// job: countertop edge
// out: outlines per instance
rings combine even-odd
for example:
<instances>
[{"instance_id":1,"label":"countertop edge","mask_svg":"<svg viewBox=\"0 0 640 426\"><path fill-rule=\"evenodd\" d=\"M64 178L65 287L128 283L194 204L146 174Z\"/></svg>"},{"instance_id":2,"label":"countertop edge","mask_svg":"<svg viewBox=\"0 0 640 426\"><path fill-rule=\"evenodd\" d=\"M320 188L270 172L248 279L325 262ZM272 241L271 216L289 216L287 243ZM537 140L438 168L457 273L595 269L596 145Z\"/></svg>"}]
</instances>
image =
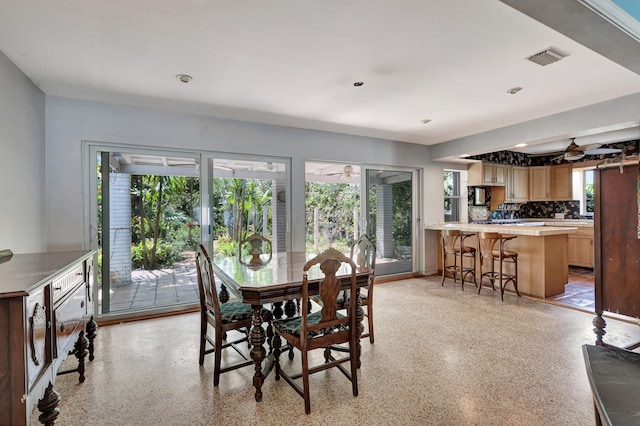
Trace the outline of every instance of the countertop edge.
<instances>
[{"instance_id":1,"label":"countertop edge","mask_svg":"<svg viewBox=\"0 0 640 426\"><path fill-rule=\"evenodd\" d=\"M502 234L541 237L555 235L565 235L577 233L578 227L558 226L514 226L504 225L482 224L452 223L446 224L433 224L425 226L425 230L458 230L474 232L498 232Z\"/></svg>"}]
</instances>

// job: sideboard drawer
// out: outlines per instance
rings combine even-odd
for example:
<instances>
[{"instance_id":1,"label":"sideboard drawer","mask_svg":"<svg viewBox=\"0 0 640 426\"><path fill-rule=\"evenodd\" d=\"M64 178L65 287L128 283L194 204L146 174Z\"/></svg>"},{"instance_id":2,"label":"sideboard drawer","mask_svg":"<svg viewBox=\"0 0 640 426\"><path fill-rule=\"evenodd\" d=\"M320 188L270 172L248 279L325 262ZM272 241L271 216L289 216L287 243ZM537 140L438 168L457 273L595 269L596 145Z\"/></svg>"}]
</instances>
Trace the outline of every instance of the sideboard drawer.
<instances>
[{"instance_id":1,"label":"sideboard drawer","mask_svg":"<svg viewBox=\"0 0 640 426\"><path fill-rule=\"evenodd\" d=\"M67 294L73 287L79 283L84 281L84 276L83 265L79 264L58 278L54 280L52 284L53 298L54 303L58 302L60 298Z\"/></svg>"},{"instance_id":2,"label":"sideboard drawer","mask_svg":"<svg viewBox=\"0 0 640 426\"><path fill-rule=\"evenodd\" d=\"M55 308L54 315L55 339L54 354L54 358L58 358L63 354L68 353L73 347L74 341L77 336L76 332L83 324L87 312L86 289L84 285L80 285L75 291L58 306Z\"/></svg>"}]
</instances>

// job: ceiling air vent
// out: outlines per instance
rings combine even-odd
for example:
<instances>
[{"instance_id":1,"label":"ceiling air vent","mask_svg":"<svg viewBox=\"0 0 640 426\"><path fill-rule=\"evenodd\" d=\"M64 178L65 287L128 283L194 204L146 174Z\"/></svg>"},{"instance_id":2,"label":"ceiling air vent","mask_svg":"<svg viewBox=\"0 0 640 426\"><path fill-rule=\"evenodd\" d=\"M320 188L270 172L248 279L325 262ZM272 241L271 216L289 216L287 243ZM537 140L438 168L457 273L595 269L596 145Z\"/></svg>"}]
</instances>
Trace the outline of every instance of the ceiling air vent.
<instances>
[{"instance_id":1,"label":"ceiling air vent","mask_svg":"<svg viewBox=\"0 0 640 426\"><path fill-rule=\"evenodd\" d=\"M556 62L569 55L569 54L561 51L553 47L549 47L549 48L530 56L527 59L539 65L544 66Z\"/></svg>"}]
</instances>

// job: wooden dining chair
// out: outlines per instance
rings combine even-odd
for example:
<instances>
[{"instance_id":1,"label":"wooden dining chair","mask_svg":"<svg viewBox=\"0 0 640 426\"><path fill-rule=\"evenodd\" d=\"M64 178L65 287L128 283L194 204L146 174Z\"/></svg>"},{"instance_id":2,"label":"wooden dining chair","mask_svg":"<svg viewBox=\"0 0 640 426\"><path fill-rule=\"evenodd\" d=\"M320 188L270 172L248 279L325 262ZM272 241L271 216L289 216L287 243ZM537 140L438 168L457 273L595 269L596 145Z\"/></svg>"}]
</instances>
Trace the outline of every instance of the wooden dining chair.
<instances>
[{"instance_id":1,"label":"wooden dining chair","mask_svg":"<svg viewBox=\"0 0 640 426\"><path fill-rule=\"evenodd\" d=\"M496 281L499 283L501 296L501 300L504 300L504 292L507 284L511 282L517 295L520 296L518 289L518 252L505 249L506 243L518 237L514 235L504 235L494 232L480 232L478 235L478 247L480 259L480 276L478 292L479 295L483 285L483 279L487 278L491 284L493 290L495 290L494 285ZM505 269L506 264L512 264L513 272L508 274ZM487 271L483 269L486 260L490 261L490 269ZM495 266L496 262L498 266L497 272Z\"/></svg>"},{"instance_id":2,"label":"wooden dining chair","mask_svg":"<svg viewBox=\"0 0 640 426\"><path fill-rule=\"evenodd\" d=\"M272 241L260 234L254 233L246 238L240 243L239 250L239 258L242 263L256 266L268 263L272 258ZM263 259L262 254L266 254L268 254L268 259ZM247 254L250 256L247 262Z\"/></svg>"},{"instance_id":3,"label":"wooden dining chair","mask_svg":"<svg viewBox=\"0 0 640 426\"><path fill-rule=\"evenodd\" d=\"M238 301L230 301L221 305L217 293L211 260L204 247L201 243L196 251L196 264L200 301L201 319L199 364L203 366L206 353L215 353L214 364L214 386L218 386L220 374L228 371L255 364L238 346L239 343L247 342L252 320L252 306ZM221 367L222 349L233 348L241 357L243 361ZM232 341L226 341L229 331L237 331L243 336ZM207 331L210 325L214 330L213 338ZM262 311L263 316L271 315L269 311ZM207 343L212 347L207 349Z\"/></svg>"},{"instance_id":4,"label":"wooden dining chair","mask_svg":"<svg viewBox=\"0 0 640 426\"><path fill-rule=\"evenodd\" d=\"M465 245L465 239L474 236L474 233L467 233L457 230L444 230L441 232L442 244L442 279L441 286L445 285L444 284L447 271L451 273L455 284L457 280L457 276L460 275L462 291L464 288L465 279L469 274L473 275L473 283L477 286L476 271L476 248L474 247ZM453 264L449 265L447 259L450 254L453 259ZM468 266L464 265L465 259L470 259L472 265Z\"/></svg>"},{"instance_id":5,"label":"wooden dining chair","mask_svg":"<svg viewBox=\"0 0 640 426\"><path fill-rule=\"evenodd\" d=\"M314 373L336 367L352 382L352 394L358 396L357 375L357 357L356 298L351 296L345 315L338 312L337 301L341 288L341 283L336 275L341 266L346 265L344 272L349 280L349 292L356 295L356 264L345 255L333 248L329 249L307 262L303 267L302 300L308 300L310 291L308 277L311 267L319 267L324 276L317 285L321 303L321 310L311 313L303 308L301 317L285 320L274 321L275 334L274 339L275 373L276 381L282 377L304 400L306 414L310 414L310 399L309 376ZM281 338L300 351L302 360L302 372L298 374L290 374L284 371L280 364ZM324 349L324 363L309 367L309 353L317 349ZM333 356L331 345L349 343L349 354L338 358ZM350 362L350 370L346 369L342 364ZM302 378L302 388L296 380Z\"/></svg>"}]
</instances>

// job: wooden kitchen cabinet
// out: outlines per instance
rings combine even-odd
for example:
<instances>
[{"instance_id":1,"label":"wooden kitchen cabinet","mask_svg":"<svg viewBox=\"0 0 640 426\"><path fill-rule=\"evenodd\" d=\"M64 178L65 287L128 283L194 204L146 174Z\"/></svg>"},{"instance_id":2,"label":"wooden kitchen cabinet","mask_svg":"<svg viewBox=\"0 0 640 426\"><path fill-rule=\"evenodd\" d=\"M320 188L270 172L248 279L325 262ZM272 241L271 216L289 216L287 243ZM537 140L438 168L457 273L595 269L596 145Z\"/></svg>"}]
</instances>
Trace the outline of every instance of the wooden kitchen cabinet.
<instances>
[{"instance_id":1,"label":"wooden kitchen cabinet","mask_svg":"<svg viewBox=\"0 0 640 426\"><path fill-rule=\"evenodd\" d=\"M594 268L594 229L591 227L586 227L577 229L579 230L574 234L568 234L567 251L567 255L568 265L575 266Z\"/></svg>"},{"instance_id":2,"label":"wooden kitchen cabinet","mask_svg":"<svg viewBox=\"0 0 640 426\"><path fill-rule=\"evenodd\" d=\"M547 201L551 199L550 169L550 166L535 166L529 168L529 201Z\"/></svg>"},{"instance_id":3,"label":"wooden kitchen cabinet","mask_svg":"<svg viewBox=\"0 0 640 426\"><path fill-rule=\"evenodd\" d=\"M551 199L555 201L569 200L573 200L572 174L573 172L571 164L562 164L564 165L550 166L550 173Z\"/></svg>"},{"instance_id":4,"label":"wooden kitchen cabinet","mask_svg":"<svg viewBox=\"0 0 640 426\"><path fill-rule=\"evenodd\" d=\"M505 186L507 181L507 165L488 163L479 162L471 164L468 168L468 186Z\"/></svg>"},{"instance_id":5,"label":"wooden kitchen cabinet","mask_svg":"<svg viewBox=\"0 0 640 426\"><path fill-rule=\"evenodd\" d=\"M527 167L513 166L508 166L505 198L505 202L512 203L523 203L529 201L529 171Z\"/></svg>"},{"instance_id":6,"label":"wooden kitchen cabinet","mask_svg":"<svg viewBox=\"0 0 640 426\"><path fill-rule=\"evenodd\" d=\"M0 262L0 384L0 423L18 426L29 425L31 415L38 416L34 410L37 405L41 413L40 421L47 424L53 424L59 414L58 405L60 397L53 388L57 375L73 372L78 372L80 382L84 382L85 356L93 359L95 331L97 326L93 320L93 251L75 251L69 252L18 254ZM70 371L58 371L64 360L72 353L78 360L78 367Z\"/></svg>"}]
</instances>

